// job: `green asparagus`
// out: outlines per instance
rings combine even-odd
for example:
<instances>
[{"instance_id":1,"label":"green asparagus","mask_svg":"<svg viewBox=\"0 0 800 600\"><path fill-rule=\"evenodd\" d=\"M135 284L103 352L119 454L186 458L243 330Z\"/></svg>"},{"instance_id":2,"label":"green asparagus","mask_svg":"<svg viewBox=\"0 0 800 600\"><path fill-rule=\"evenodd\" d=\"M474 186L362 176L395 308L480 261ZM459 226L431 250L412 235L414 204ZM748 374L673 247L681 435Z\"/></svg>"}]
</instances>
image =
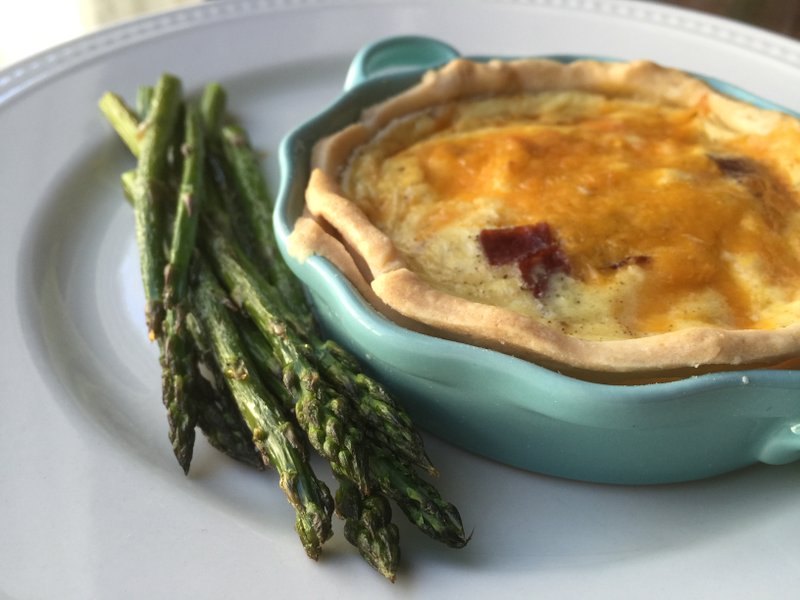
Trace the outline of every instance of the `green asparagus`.
<instances>
[{"instance_id":1,"label":"green asparagus","mask_svg":"<svg viewBox=\"0 0 800 600\"><path fill-rule=\"evenodd\" d=\"M339 346L331 342L325 343L316 336L316 328L307 321L311 312L296 278L292 275L285 262L278 256L270 261L268 256L263 265L272 282L278 282L280 286L271 287L263 285L253 292L261 298L265 299L303 334L315 349L318 366L324 377L342 394L347 395L361 418L363 429L371 434L379 444L385 444L406 460L435 475L436 471L425 452L422 441L410 418L390 397L379 384L362 373L355 359ZM226 161L239 193L239 200L250 217L249 225L260 246L277 249L272 228L270 207L271 203L257 157L244 130L229 124L223 128L222 135ZM257 272L256 268L248 268L247 272Z\"/></svg>"},{"instance_id":2,"label":"green asparagus","mask_svg":"<svg viewBox=\"0 0 800 600\"><path fill-rule=\"evenodd\" d=\"M205 153L204 137L199 113L190 105L185 111L185 133L181 151L183 168L180 186L178 193L176 213L174 219L172 240L170 245L169 260L164 276L164 298L167 308L179 303L185 298L187 291L190 259L195 249L195 242L200 210L203 203L205 182L204 177Z\"/></svg>"},{"instance_id":3,"label":"green asparagus","mask_svg":"<svg viewBox=\"0 0 800 600\"><path fill-rule=\"evenodd\" d=\"M157 83L150 111L146 120L142 123L143 135L139 145L139 157L133 194L136 234L146 301L145 310L149 336L153 341L159 337L164 314L163 299L163 275L165 266L164 245L169 189L169 150L174 145L182 101L180 80L171 75L163 75Z\"/></svg>"},{"instance_id":4,"label":"green asparagus","mask_svg":"<svg viewBox=\"0 0 800 600\"><path fill-rule=\"evenodd\" d=\"M204 232L206 248L217 273L226 286L230 298L249 314L280 362L285 386L295 395L295 414L314 448L329 461L336 472L349 478L365 491L368 486L362 431L353 425L351 404L323 381L310 359L312 349L297 335L292 326L281 318L277 307L270 305L266 282L261 280L255 267L247 264L247 259L239 254L228 240L210 228Z\"/></svg>"},{"instance_id":5,"label":"green asparagus","mask_svg":"<svg viewBox=\"0 0 800 600\"><path fill-rule=\"evenodd\" d=\"M163 327L162 371L164 403L168 411L169 435L175 454L185 473L189 470L194 442L197 417L192 385L193 364L195 360L185 322L189 311L188 298L189 263L194 251L199 211L203 203L204 144L199 114L192 106L185 108L185 120L183 142L181 146L182 172L173 221L173 229L168 261L164 271L163 303L166 311Z\"/></svg>"},{"instance_id":6,"label":"green asparagus","mask_svg":"<svg viewBox=\"0 0 800 600\"><path fill-rule=\"evenodd\" d=\"M170 199L170 176L169 151L176 143L178 118L182 107L181 84L174 76L164 74L153 91L153 100L149 119L139 125L137 117L117 95L106 94L100 99L101 109L121 134L127 136L126 143L139 161L134 175L123 176L127 193L133 205L146 302L146 316L150 339L159 343L162 372L162 398L168 414L169 437L175 456L185 473L189 470L195 438L196 415L193 410L188 380L191 369L185 342L184 321L186 313L185 305L174 303L168 309L165 300L165 273L168 263L165 256L164 236L167 229L168 214L171 210ZM130 131L143 132L142 137L130 135ZM193 247L193 239L188 239L184 245Z\"/></svg>"},{"instance_id":7,"label":"green asparagus","mask_svg":"<svg viewBox=\"0 0 800 600\"><path fill-rule=\"evenodd\" d=\"M378 382L365 374L353 356L339 345L321 337L301 287L280 256L272 231L271 204L258 157L242 128L225 122L226 96L223 87L211 83L204 88L197 107L182 98L180 80L164 74L155 87L139 87L135 112L117 94L107 93L100 99L100 109L138 160L136 170L122 174L123 190L133 206L145 294L148 335L159 343L163 393L174 451L184 471L188 470L196 424L212 446L234 458L257 468L273 467L280 475L280 484L296 513L296 528L309 557L317 558L332 532L333 497L308 463L308 443L328 462L338 482L335 511L344 521L344 535L370 565L394 582L400 553L398 528L392 521L390 498L419 529L452 548L468 543L457 509L416 472L417 468L436 474L411 419ZM181 146L179 114L186 116Z\"/></svg>"},{"instance_id":8,"label":"green asparagus","mask_svg":"<svg viewBox=\"0 0 800 600\"><path fill-rule=\"evenodd\" d=\"M363 495L361 491L348 480L339 477L339 486L336 493L336 511L345 522L344 529L345 538L358 549L363 558L390 581L395 582L400 555L399 531L396 525L391 522L391 508L386 498L378 494Z\"/></svg>"},{"instance_id":9,"label":"green asparagus","mask_svg":"<svg viewBox=\"0 0 800 600\"><path fill-rule=\"evenodd\" d=\"M194 314L189 313L186 320L187 330L192 338L196 360L196 372L192 380L192 391L199 400L196 404L198 424L211 445L234 459L259 469L265 469L264 461L253 443L252 435L227 387L223 373L217 369L213 353L203 329Z\"/></svg>"},{"instance_id":10,"label":"green asparagus","mask_svg":"<svg viewBox=\"0 0 800 600\"><path fill-rule=\"evenodd\" d=\"M149 85L142 85L137 88L136 99L136 113L139 120L145 119L150 110L152 103L154 92L154 87Z\"/></svg>"},{"instance_id":11,"label":"green asparagus","mask_svg":"<svg viewBox=\"0 0 800 600\"><path fill-rule=\"evenodd\" d=\"M469 537L465 535L460 515L456 507L442 498L438 490L424 480L412 470L386 453L377 449L370 456L370 471L382 493L396 502L408 519L422 531L434 539L454 548L461 548L468 543Z\"/></svg>"},{"instance_id":12,"label":"green asparagus","mask_svg":"<svg viewBox=\"0 0 800 600\"><path fill-rule=\"evenodd\" d=\"M124 101L119 95L111 92L106 92L98 102L98 106L110 123L112 123L119 136L133 154L138 157L140 140L139 117Z\"/></svg>"},{"instance_id":13,"label":"green asparagus","mask_svg":"<svg viewBox=\"0 0 800 600\"><path fill-rule=\"evenodd\" d=\"M205 85L200 101L200 111L206 131L210 139L217 142L219 141L219 137L218 133L223 123L227 104L227 95L223 87L215 82Z\"/></svg>"},{"instance_id":14,"label":"green asparagus","mask_svg":"<svg viewBox=\"0 0 800 600\"><path fill-rule=\"evenodd\" d=\"M351 397L363 429L374 445L391 449L392 453L410 464L420 467L432 475L438 474L425 452L422 439L406 412L401 409L381 386L371 378L361 372L356 360L340 346L331 340L322 341L318 340L314 344L317 359L324 376L332 382L335 387Z\"/></svg>"},{"instance_id":15,"label":"green asparagus","mask_svg":"<svg viewBox=\"0 0 800 600\"><path fill-rule=\"evenodd\" d=\"M270 394L259 378L231 318L227 313L226 295L209 269L199 260L198 281L193 290L193 306L213 350L218 368L225 374L225 381L244 419L252 433L254 444L263 457L265 463L273 466L279 473L281 486L296 512L296 528L308 556L314 559L319 557L323 543L332 535L331 522L333 499L326 485L316 477L308 461L301 436L284 411L281 402Z\"/></svg>"},{"instance_id":16,"label":"green asparagus","mask_svg":"<svg viewBox=\"0 0 800 600\"><path fill-rule=\"evenodd\" d=\"M297 310L296 307L307 308L307 301L298 281L280 255L275 238L272 223L272 202L261 169L259 157L252 147L246 133L242 128L232 125L227 125L222 128L221 135L225 161L231 175L241 208L247 217L247 224L261 253L262 262L258 265L264 268L271 283L275 288L285 311L297 320L298 327L304 331L313 331L314 325L310 310Z\"/></svg>"}]
</instances>

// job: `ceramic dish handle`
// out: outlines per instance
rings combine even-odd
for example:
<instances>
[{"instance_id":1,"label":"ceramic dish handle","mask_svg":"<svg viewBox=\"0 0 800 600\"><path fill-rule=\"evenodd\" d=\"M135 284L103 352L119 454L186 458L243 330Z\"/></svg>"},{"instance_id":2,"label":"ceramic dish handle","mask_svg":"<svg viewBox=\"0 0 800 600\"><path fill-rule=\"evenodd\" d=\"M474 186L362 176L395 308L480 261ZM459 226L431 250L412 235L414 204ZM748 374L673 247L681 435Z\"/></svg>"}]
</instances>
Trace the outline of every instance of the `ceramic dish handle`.
<instances>
[{"instance_id":1,"label":"ceramic dish handle","mask_svg":"<svg viewBox=\"0 0 800 600\"><path fill-rule=\"evenodd\" d=\"M771 436L761 450L758 457L761 462L774 465L787 464L795 461L800 460L800 424L795 424L790 426L784 425Z\"/></svg>"},{"instance_id":2,"label":"ceramic dish handle","mask_svg":"<svg viewBox=\"0 0 800 600\"><path fill-rule=\"evenodd\" d=\"M459 52L447 44L437 39L421 36L398 36L381 40L363 47L353 58L346 77L344 86L345 92L379 74L406 69L415 69L438 66L460 56Z\"/></svg>"}]
</instances>

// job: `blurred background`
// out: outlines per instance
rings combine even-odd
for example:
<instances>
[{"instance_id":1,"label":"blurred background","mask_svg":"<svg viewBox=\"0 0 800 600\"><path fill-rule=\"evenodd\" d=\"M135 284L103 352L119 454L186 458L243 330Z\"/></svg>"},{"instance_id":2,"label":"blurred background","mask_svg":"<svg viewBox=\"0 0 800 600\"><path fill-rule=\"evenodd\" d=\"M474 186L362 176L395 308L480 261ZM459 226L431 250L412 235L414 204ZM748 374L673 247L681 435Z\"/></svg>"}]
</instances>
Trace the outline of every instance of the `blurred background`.
<instances>
[{"instance_id":1,"label":"blurred background","mask_svg":"<svg viewBox=\"0 0 800 600\"><path fill-rule=\"evenodd\" d=\"M144 15L199 3L204 0L27 0L20 2L9 0L0 0L0 69L38 52L109 25ZM679 6L726 17L773 31L780 34L800 39L800 0L643 0ZM206 0L220 2L227 0Z\"/></svg>"},{"instance_id":2,"label":"blurred background","mask_svg":"<svg viewBox=\"0 0 800 600\"><path fill-rule=\"evenodd\" d=\"M202 0L27 0L20 2L13 0L0 0L0 67L4 67L52 46L65 42L106 26L143 15L201 3Z\"/></svg>"}]
</instances>

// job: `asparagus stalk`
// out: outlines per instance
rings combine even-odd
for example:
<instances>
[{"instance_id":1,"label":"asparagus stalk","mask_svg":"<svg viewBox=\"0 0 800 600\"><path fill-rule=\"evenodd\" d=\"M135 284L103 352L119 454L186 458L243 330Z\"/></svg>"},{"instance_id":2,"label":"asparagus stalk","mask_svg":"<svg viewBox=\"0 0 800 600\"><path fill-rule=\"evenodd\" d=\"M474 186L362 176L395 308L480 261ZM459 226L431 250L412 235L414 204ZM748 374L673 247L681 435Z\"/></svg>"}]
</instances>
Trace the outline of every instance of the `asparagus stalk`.
<instances>
[{"instance_id":1,"label":"asparagus stalk","mask_svg":"<svg viewBox=\"0 0 800 600\"><path fill-rule=\"evenodd\" d=\"M245 131L240 127L233 125L227 125L222 128L221 134L224 157L229 169L249 226L262 257L263 266L266 270L270 281L277 289L286 309L294 313L302 330L312 331L314 326L310 311L292 311L291 307L300 306L305 307L307 302L302 289L295 277L280 255L274 233L272 219L272 199L268 191L261 169L259 157L253 148Z\"/></svg>"},{"instance_id":2,"label":"asparagus stalk","mask_svg":"<svg viewBox=\"0 0 800 600\"><path fill-rule=\"evenodd\" d=\"M193 306L213 349L218 367L225 375L225 380L245 421L252 433L254 443L266 464L272 465L280 475L280 485L296 512L296 529L309 557L317 560L322 545L331 535L331 517L333 510L333 500L327 486L316 478L305 454L301 436L283 410L281 403L269 394L258 375L227 310L226 296L211 271L199 260L198 281L193 290Z\"/></svg>"},{"instance_id":3,"label":"asparagus stalk","mask_svg":"<svg viewBox=\"0 0 800 600\"><path fill-rule=\"evenodd\" d=\"M185 113L185 128L184 141L181 147L183 162L182 174L170 248L169 261L164 276L164 294L166 307L170 307L183 301L186 295L190 260L195 248L196 235L199 219L199 212L202 206L205 192L204 185L205 144L200 115L194 107L187 106Z\"/></svg>"},{"instance_id":4,"label":"asparagus stalk","mask_svg":"<svg viewBox=\"0 0 800 600\"><path fill-rule=\"evenodd\" d=\"M199 400L197 407L198 424L211 445L234 459L261 470L265 468L264 462L253 442L252 435L227 387L222 372L217 368L213 353L201 326L194 315L190 313L186 318L187 330L191 335L195 345L195 352L197 359L197 375L192 379L193 391Z\"/></svg>"},{"instance_id":5,"label":"asparagus stalk","mask_svg":"<svg viewBox=\"0 0 800 600\"><path fill-rule=\"evenodd\" d=\"M197 417L191 391L191 378L193 371L193 358L184 323L187 315L186 299L189 261L195 245L198 212L203 196L203 169L204 154L203 137L198 113L190 106L185 113L185 138L182 146L183 166L168 262L164 269L162 302L164 314L160 339L162 374L162 396L168 414L169 436L175 455L184 472L188 474L195 438L195 428ZM135 175L123 174L123 187L135 206L139 171ZM142 150L137 144L129 145L135 156Z\"/></svg>"},{"instance_id":6,"label":"asparagus stalk","mask_svg":"<svg viewBox=\"0 0 800 600\"><path fill-rule=\"evenodd\" d=\"M200 101L200 110L205 127L208 134L212 139L218 138L218 132L222 124L226 109L227 101L227 95L223 87L215 82L205 85Z\"/></svg>"},{"instance_id":7,"label":"asparagus stalk","mask_svg":"<svg viewBox=\"0 0 800 600\"><path fill-rule=\"evenodd\" d=\"M224 156L234 175L234 183L240 195L251 226L264 254L264 263L273 266L280 260L272 227L271 198L260 170L261 166L257 156L250 145L248 137L242 128L231 124L222 126L221 133Z\"/></svg>"},{"instance_id":8,"label":"asparagus stalk","mask_svg":"<svg viewBox=\"0 0 800 600\"><path fill-rule=\"evenodd\" d=\"M98 103L99 108L106 118L112 125L119 136L129 149L134 156L138 156L140 140L139 118L120 96L111 92L106 92L101 97Z\"/></svg>"},{"instance_id":9,"label":"asparagus stalk","mask_svg":"<svg viewBox=\"0 0 800 600\"><path fill-rule=\"evenodd\" d=\"M340 392L347 389L368 431L375 432L378 443L391 443L391 447L409 461L432 473L436 472L425 452L421 438L407 414L394 403L384 389L373 380L362 374L356 361L341 348L332 344L326 345L315 336L315 329L308 321L311 311L301 289L280 256L264 261L272 282L278 282L277 294L262 285L259 294L272 296L271 301L281 312L292 316L291 320L317 350L319 361L326 377ZM262 247L277 249L272 228L271 213L268 209L271 203L256 155L244 131L240 128L229 125L223 128L222 134L225 156L240 195L240 199L247 208L250 218L248 222ZM281 303L281 298L290 299Z\"/></svg>"},{"instance_id":10,"label":"asparagus stalk","mask_svg":"<svg viewBox=\"0 0 800 600\"><path fill-rule=\"evenodd\" d=\"M225 158L231 172L242 203L249 217L248 222L260 247L274 250L263 262L270 279L278 293L271 292L271 302L280 309L316 349L320 368L326 378L342 393L348 393L361 418L364 429L370 431L378 444L387 444L406 460L435 475L435 470L424 450L422 440L409 417L391 398L379 384L362 373L357 361L343 349L331 343L325 345L316 335L314 326L310 321L311 310L299 284L278 253L272 227L271 202L256 153L253 149L245 132L237 126L228 125L222 128L222 135ZM260 292L264 296L270 291L263 286Z\"/></svg>"},{"instance_id":11,"label":"asparagus stalk","mask_svg":"<svg viewBox=\"0 0 800 600\"><path fill-rule=\"evenodd\" d=\"M266 465L252 443L252 435L239 414L236 406L225 391L210 388L208 382L202 379L192 391L202 401L198 403L198 424L212 447L239 462L259 470L264 470Z\"/></svg>"},{"instance_id":12,"label":"asparagus stalk","mask_svg":"<svg viewBox=\"0 0 800 600\"><path fill-rule=\"evenodd\" d=\"M359 489L348 480L339 477L339 486L336 493L336 511L345 522L344 527L345 538L358 549L362 557L385 577L394 583L400 558L399 531L396 525L391 522L391 508L386 498L378 494L363 495Z\"/></svg>"},{"instance_id":13,"label":"asparagus stalk","mask_svg":"<svg viewBox=\"0 0 800 600\"><path fill-rule=\"evenodd\" d=\"M197 359L207 378L216 379L212 383L213 390L209 390L204 381L193 381L191 393L200 399L196 404L196 421L211 445L226 454L241 462L263 469L265 465L254 449L251 437L234 402L230 399L224 384L216 375L215 368L209 367L214 361L208 359L210 352L193 316L188 314L185 320L190 331L198 354ZM255 340L251 332L248 341L248 349L259 354L255 357L260 364L266 364L275 359L265 350L262 339ZM126 196L132 204L136 174L135 170L122 173L121 182ZM221 109L220 97L221 89L213 89L217 100L212 103L204 100L202 104L206 121L210 105ZM283 398L286 405L290 406L286 390L281 386L271 386L270 390ZM174 394L168 378L162 385L162 389ZM138 139L135 144L129 146L135 157L139 155ZM179 456L178 460L186 472L188 465L185 458ZM179 226L181 219L177 219L175 231L187 231L186 227ZM140 97L149 90L152 94L152 88L140 87ZM205 192L213 195L215 188L207 186ZM112 121L116 130L120 124ZM186 172L195 172L192 167ZM273 378L265 378L270 383ZM115 101L122 102L117 96ZM198 126L194 123L190 129ZM207 199L213 202L213 198Z\"/></svg>"},{"instance_id":14,"label":"asparagus stalk","mask_svg":"<svg viewBox=\"0 0 800 600\"><path fill-rule=\"evenodd\" d=\"M328 460L335 472L350 479L366 491L368 483L362 431L353 424L352 408L347 399L325 384L311 361L312 352L308 344L299 337L291 325L280 317L280 308L269 304L266 283L259 280L255 266L247 264L247 260L222 236L209 227L204 231L205 247L232 300L249 314L269 345L282 368L284 384L293 394L295 399L295 414L301 427L306 433L313 447Z\"/></svg>"},{"instance_id":15,"label":"asparagus stalk","mask_svg":"<svg viewBox=\"0 0 800 600\"><path fill-rule=\"evenodd\" d=\"M309 556L317 558L323 542L331 535L330 516L333 509L329 490L312 473L291 417L291 408L315 447L329 460L339 481L336 510L345 521L345 536L371 564L393 582L399 555L397 527L392 524L387 498L392 498L411 521L427 534L451 546L462 547L467 541L457 509L414 472L413 465L435 473L410 419L377 382L363 374L354 358L333 342L323 342L317 335L301 288L279 256L272 232L268 197L255 153L241 128L220 126L226 99L221 87L211 83L203 92L200 111L206 127L206 169L196 189L206 186L210 237L201 242L230 291L229 299L205 264L200 263L200 281L192 287L191 306L198 317L178 309L174 320L170 311L181 308L189 281L175 275L186 271L196 233L177 234L197 227L192 203L178 204L168 272L162 281L162 309L167 308L166 330L181 322L180 331L190 330L192 338L183 349L199 363L189 362L185 384L201 400L195 417L212 445L241 461L258 466L273 464L281 475L281 485L297 513L296 528ZM118 96L108 96L104 112L121 136L127 131L128 146L136 157L163 144L144 139L154 123L165 94L160 80L151 101L141 100L138 109L148 117L140 127L136 115ZM151 199L159 195L159 185L145 186L159 169L148 169L141 159L136 172L123 174L123 185L135 208L144 188ZM220 232L232 239L251 238L268 251L257 269ZM243 207L249 218L238 220L220 211L222 203L230 211ZM248 311L250 318L229 313L230 299ZM198 171L185 156L184 176ZM163 357L169 347L158 336ZM187 135L195 126L187 124Z\"/></svg>"},{"instance_id":16,"label":"asparagus stalk","mask_svg":"<svg viewBox=\"0 0 800 600\"><path fill-rule=\"evenodd\" d=\"M422 468L433 476L438 474L425 452L423 440L407 413L399 407L381 385L361 372L357 361L340 346L331 340L324 341L314 339L312 343L323 374L337 388L351 397L363 430L375 446L390 449L392 454L410 464Z\"/></svg>"},{"instance_id":17,"label":"asparagus stalk","mask_svg":"<svg viewBox=\"0 0 800 600\"><path fill-rule=\"evenodd\" d=\"M209 177L212 181L217 197L217 206L226 214L223 220L217 215L218 226L224 220L226 236L235 236L238 246L254 261L263 262L264 252L255 236L249 220L250 216L245 209L233 182L234 176L229 165L225 159L222 143L222 129L224 121L227 96L220 84L212 83L205 87L200 101L201 111L206 128L209 148L208 159Z\"/></svg>"},{"instance_id":18,"label":"asparagus stalk","mask_svg":"<svg viewBox=\"0 0 800 600\"><path fill-rule=\"evenodd\" d=\"M162 395L168 413L169 435L176 458L186 474L189 469L195 437L195 427L197 423L196 405L192 393L192 375L195 369L193 349L185 324L186 317L189 310L187 296L190 260L194 251L199 211L203 203L204 191L204 179L203 170L205 154L202 129L199 114L191 105L185 108L184 138L181 146L182 170L173 224L172 239L169 249L169 260L164 271L164 285L163 298L166 314L163 324L162 377Z\"/></svg>"},{"instance_id":19,"label":"asparagus stalk","mask_svg":"<svg viewBox=\"0 0 800 600\"><path fill-rule=\"evenodd\" d=\"M232 198L231 186L228 182L229 176L225 171L225 167L220 157L222 153L221 147L220 130L224 119L227 100L227 96L224 90L219 84L211 83L204 87L200 100L200 111L207 140L207 172L208 188L214 191L214 197L212 201L217 208L225 211L227 220L233 219L237 208Z\"/></svg>"},{"instance_id":20,"label":"asparagus stalk","mask_svg":"<svg viewBox=\"0 0 800 600\"><path fill-rule=\"evenodd\" d=\"M164 250L166 223L166 216L169 167L168 153L174 142L182 102L180 81L172 75L165 74L159 80L156 86L150 112L146 120L142 123L143 135L139 145L139 156L133 193L136 233L146 304L145 309L149 338L154 341L159 337L164 316L163 297L163 275L166 264Z\"/></svg>"},{"instance_id":21,"label":"asparagus stalk","mask_svg":"<svg viewBox=\"0 0 800 600\"><path fill-rule=\"evenodd\" d=\"M296 400L293 394L284 384L283 367L260 331L247 315L237 321L238 326L244 342L254 361L265 383L273 394L282 401L284 407L289 413L294 411Z\"/></svg>"},{"instance_id":22,"label":"asparagus stalk","mask_svg":"<svg viewBox=\"0 0 800 600\"><path fill-rule=\"evenodd\" d=\"M465 534L459 513L455 506L443 499L437 489L424 480L410 468L381 450L370 453L370 472L382 493L396 502L408 519L422 531L434 539L454 548L460 548L466 545L469 539Z\"/></svg>"},{"instance_id":23,"label":"asparagus stalk","mask_svg":"<svg viewBox=\"0 0 800 600\"><path fill-rule=\"evenodd\" d=\"M432 537L454 547L461 547L467 543L459 513L453 505L443 500L437 490L421 478L403 462L380 451L380 444L370 445L368 470L365 476L363 464L353 464L352 459L342 460L343 455L362 460L366 454L362 439L353 431L345 436L338 428L352 420L353 416L342 411L349 407L343 398L335 398L327 403L315 402L319 397L318 374L306 362L302 344L292 336L291 328L277 318L264 303L268 295L259 292L266 284L258 282L251 270L237 263L225 239L214 235L208 235L208 241L219 271L232 298L252 316L273 348L282 348L284 366L296 374L302 386L315 386L310 389L301 389L295 411L302 428L308 433L313 446L328 459L337 474L358 483L362 493L367 493L373 479L385 494L395 500L412 523ZM366 486L361 479L367 476ZM387 447L394 452L394 445Z\"/></svg>"},{"instance_id":24,"label":"asparagus stalk","mask_svg":"<svg viewBox=\"0 0 800 600\"><path fill-rule=\"evenodd\" d=\"M169 206L167 196L170 167L168 153L174 142L182 102L180 81L172 75L163 75L154 90L148 119L143 122L143 138L129 138L127 143L133 154L139 158L135 176L123 175L123 185L134 208L141 267L146 299L146 315L149 337L159 342L162 371L162 398L168 414L168 435L175 455L185 474L189 470L195 438L196 415L189 390L192 367L184 329L186 310L183 300L188 258L194 246L194 233L185 226L188 190L197 187L198 157L189 152L184 159L184 172L178 213L170 263L165 258L166 223ZM135 115L119 97L106 94L103 104L113 119L112 123L118 131L139 130ZM202 136L196 127L196 117L188 115L186 128L189 144L198 145ZM165 282L165 273L174 273L181 290L176 293L174 281Z\"/></svg>"},{"instance_id":25,"label":"asparagus stalk","mask_svg":"<svg viewBox=\"0 0 800 600\"><path fill-rule=\"evenodd\" d=\"M154 88L149 85L142 85L137 88L136 101L136 111L140 120L145 119L150 109L153 100Z\"/></svg>"},{"instance_id":26,"label":"asparagus stalk","mask_svg":"<svg viewBox=\"0 0 800 600\"><path fill-rule=\"evenodd\" d=\"M167 410L168 434L175 456L184 473L188 474L193 452L195 437L195 428L197 423L196 404L192 394L193 357L188 339L185 322L187 315L184 303L168 310L163 326L162 338L159 340L161 348L162 386L162 400Z\"/></svg>"}]
</instances>

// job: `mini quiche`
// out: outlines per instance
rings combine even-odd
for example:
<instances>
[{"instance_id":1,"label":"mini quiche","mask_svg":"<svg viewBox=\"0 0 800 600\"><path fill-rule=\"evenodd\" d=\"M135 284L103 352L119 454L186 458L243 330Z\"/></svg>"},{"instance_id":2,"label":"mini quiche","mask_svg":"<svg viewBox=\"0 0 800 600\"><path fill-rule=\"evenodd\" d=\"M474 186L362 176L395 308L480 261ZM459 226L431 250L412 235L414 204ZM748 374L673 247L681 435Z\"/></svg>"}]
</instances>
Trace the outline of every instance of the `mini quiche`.
<instances>
[{"instance_id":1,"label":"mini quiche","mask_svg":"<svg viewBox=\"0 0 800 600\"><path fill-rule=\"evenodd\" d=\"M600 381L631 382L732 368L778 366L797 357L800 350L800 122L787 114L761 109L722 95L695 77L645 61L625 63L537 60L474 62L461 58L425 75L416 86L364 111L360 120L316 145L304 211L290 238L290 252L300 260L317 253L331 260L376 308L405 327L505 352L571 375Z\"/></svg>"}]
</instances>

